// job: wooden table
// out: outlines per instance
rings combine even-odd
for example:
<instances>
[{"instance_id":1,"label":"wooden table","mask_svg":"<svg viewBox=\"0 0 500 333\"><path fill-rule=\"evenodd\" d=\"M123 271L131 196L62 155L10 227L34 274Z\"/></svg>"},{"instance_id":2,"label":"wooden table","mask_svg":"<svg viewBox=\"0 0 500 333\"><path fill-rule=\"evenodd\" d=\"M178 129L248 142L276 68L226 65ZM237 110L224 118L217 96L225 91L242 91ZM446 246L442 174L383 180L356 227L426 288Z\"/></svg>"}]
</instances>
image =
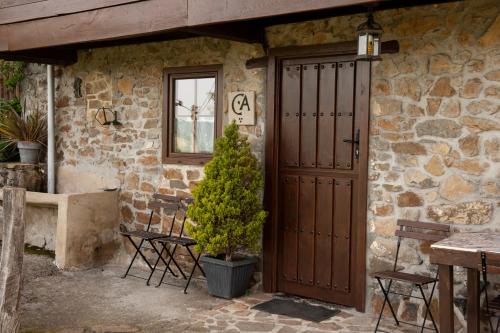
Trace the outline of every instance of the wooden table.
<instances>
[{"instance_id":1,"label":"wooden table","mask_svg":"<svg viewBox=\"0 0 500 333\"><path fill-rule=\"evenodd\" d=\"M453 266L459 266L467 268L467 288L468 292L467 313L467 332L471 333L475 333L479 332L480 320L480 295L479 290L480 274L479 269L481 261L480 256L480 252L500 253L500 233L457 233L441 241L434 243L431 247L430 262L439 265L439 311L440 333L452 333L454 326L453 299Z\"/></svg>"}]
</instances>

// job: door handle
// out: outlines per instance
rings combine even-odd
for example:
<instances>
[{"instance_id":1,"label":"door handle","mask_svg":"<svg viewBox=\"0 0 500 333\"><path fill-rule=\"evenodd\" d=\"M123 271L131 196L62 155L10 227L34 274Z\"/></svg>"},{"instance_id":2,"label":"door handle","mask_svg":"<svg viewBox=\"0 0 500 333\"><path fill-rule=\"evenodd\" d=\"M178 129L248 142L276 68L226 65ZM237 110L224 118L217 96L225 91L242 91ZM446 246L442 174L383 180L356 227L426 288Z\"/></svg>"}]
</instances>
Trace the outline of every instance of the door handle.
<instances>
[{"instance_id":1,"label":"door handle","mask_svg":"<svg viewBox=\"0 0 500 333\"><path fill-rule=\"evenodd\" d=\"M348 143L355 144L355 159L358 160L359 160L359 154L360 136L360 131L359 129L356 131L355 140L348 139L344 139L343 142Z\"/></svg>"}]
</instances>

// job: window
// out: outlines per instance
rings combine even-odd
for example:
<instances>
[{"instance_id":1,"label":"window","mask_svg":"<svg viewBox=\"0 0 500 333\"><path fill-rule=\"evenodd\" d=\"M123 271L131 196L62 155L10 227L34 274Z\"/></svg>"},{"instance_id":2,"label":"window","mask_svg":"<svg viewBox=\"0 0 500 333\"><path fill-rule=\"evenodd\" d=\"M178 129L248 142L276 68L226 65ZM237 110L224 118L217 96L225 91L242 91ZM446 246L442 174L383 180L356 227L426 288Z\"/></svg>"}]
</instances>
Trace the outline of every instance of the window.
<instances>
[{"instance_id":1,"label":"window","mask_svg":"<svg viewBox=\"0 0 500 333\"><path fill-rule=\"evenodd\" d=\"M163 163L191 164L203 164L210 160L213 152L215 138L220 135L221 125L222 97L222 65L212 65L208 66L171 68L166 70L164 78L163 154Z\"/></svg>"}]
</instances>

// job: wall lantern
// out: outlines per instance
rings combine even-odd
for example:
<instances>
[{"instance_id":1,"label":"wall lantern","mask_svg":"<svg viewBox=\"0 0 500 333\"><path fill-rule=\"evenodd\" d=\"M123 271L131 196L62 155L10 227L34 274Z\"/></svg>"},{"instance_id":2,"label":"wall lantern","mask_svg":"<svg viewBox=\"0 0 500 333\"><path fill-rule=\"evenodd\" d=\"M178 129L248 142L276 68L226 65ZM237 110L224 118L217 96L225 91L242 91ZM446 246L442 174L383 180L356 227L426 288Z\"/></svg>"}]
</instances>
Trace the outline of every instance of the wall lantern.
<instances>
[{"instance_id":1,"label":"wall lantern","mask_svg":"<svg viewBox=\"0 0 500 333\"><path fill-rule=\"evenodd\" d=\"M381 44L381 36L383 31L381 26L373 20L373 16L370 12L366 22L358 26L357 30L358 46L357 55L357 59L362 60L380 60Z\"/></svg>"},{"instance_id":2,"label":"wall lantern","mask_svg":"<svg viewBox=\"0 0 500 333\"><path fill-rule=\"evenodd\" d=\"M102 126L110 126L108 125L120 126L123 124L117 120L117 111L112 111L108 108L102 107L96 112L95 117L96 121ZM112 114L113 120L108 119L108 116L110 112Z\"/></svg>"}]
</instances>

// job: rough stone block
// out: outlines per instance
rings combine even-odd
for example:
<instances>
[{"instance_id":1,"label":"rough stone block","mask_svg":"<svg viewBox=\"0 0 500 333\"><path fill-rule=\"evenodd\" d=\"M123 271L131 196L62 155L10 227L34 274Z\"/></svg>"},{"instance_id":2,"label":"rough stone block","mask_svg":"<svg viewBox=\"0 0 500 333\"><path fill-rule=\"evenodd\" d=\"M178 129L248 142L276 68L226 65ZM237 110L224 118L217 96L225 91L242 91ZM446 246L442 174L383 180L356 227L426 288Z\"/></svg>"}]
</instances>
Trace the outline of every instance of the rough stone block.
<instances>
[{"instance_id":1,"label":"rough stone block","mask_svg":"<svg viewBox=\"0 0 500 333\"><path fill-rule=\"evenodd\" d=\"M417 124L416 127L416 132L418 136L431 136L443 138L456 138L460 136L462 132L462 126L455 121L446 119L435 119L431 120L426 120Z\"/></svg>"},{"instance_id":2,"label":"rough stone block","mask_svg":"<svg viewBox=\"0 0 500 333\"><path fill-rule=\"evenodd\" d=\"M467 225L478 225L487 223L491 221L491 219L494 207L491 203L484 201L474 201L470 202L466 202L457 204L429 206L427 209L427 216L435 221L444 222L448 222Z\"/></svg>"}]
</instances>

